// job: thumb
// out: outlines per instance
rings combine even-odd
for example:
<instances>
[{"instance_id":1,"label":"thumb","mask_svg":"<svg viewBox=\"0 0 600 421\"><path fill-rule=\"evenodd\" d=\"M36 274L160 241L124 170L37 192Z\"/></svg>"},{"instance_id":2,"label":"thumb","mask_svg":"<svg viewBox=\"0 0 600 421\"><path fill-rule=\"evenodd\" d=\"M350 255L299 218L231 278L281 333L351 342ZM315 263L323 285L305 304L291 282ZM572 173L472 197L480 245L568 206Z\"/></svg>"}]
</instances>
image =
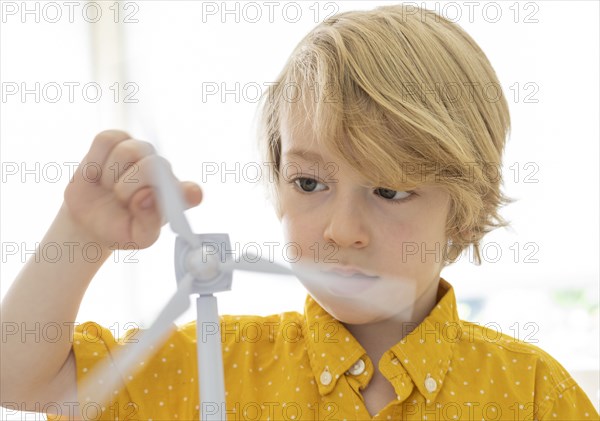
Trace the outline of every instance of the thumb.
<instances>
[{"instance_id":1,"label":"thumb","mask_svg":"<svg viewBox=\"0 0 600 421\"><path fill-rule=\"evenodd\" d=\"M197 206L201 203L203 196L202 190L199 185L193 182L189 181L184 181L180 183L183 193L185 199L185 203L186 209Z\"/></svg>"}]
</instances>

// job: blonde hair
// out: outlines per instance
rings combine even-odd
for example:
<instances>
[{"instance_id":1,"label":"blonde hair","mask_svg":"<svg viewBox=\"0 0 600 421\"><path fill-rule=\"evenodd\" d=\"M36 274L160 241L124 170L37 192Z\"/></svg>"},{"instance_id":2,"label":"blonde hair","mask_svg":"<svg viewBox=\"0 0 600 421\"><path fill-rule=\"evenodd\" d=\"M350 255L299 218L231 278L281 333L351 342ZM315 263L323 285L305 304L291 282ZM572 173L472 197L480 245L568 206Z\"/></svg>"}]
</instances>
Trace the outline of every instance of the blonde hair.
<instances>
[{"instance_id":1,"label":"blonde hair","mask_svg":"<svg viewBox=\"0 0 600 421\"><path fill-rule=\"evenodd\" d=\"M441 185L450 195L450 207L445 232L451 249L447 250L447 263L453 263L469 245L473 245L476 265L481 264L479 244L484 235L496 228L510 225L499 214L499 208L514 201L501 193L501 160L510 125L508 106L493 68L481 49L462 28L430 10L400 4L367 11L345 12L332 17L318 25L298 44L274 84L262 97L259 112L259 146L264 162L269 164L272 197L278 210L277 185L280 177L281 147L281 124L303 106L303 118L311 124L317 140L350 164L373 185L399 190L426 184Z\"/></svg>"}]
</instances>

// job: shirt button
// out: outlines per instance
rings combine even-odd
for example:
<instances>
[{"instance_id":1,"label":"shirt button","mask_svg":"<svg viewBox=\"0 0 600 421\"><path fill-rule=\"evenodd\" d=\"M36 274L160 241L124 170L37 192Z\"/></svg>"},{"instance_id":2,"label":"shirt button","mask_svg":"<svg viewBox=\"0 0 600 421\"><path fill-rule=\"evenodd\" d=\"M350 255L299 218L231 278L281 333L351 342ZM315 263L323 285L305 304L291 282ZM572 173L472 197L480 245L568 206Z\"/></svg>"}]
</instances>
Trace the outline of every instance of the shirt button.
<instances>
[{"instance_id":1,"label":"shirt button","mask_svg":"<svg viewBox=\"0 0 600 421\"><path fill-rule=\"evenodd\" d=\"M426 388L428 392L433 393L437 388L437 384L436 380L430 377L427 377L425 380L425 388Z\"/></svg>"},{"instance_id":2,"label":"shirt button","mask_svg":"<svg viewBox=\"0 0 600 421\"><path fill-rule=\"evenodd\" d=\"M332 376L329 371L326 370L322 372L320 376L320 382L325 386L329 385L330 384L332 380Z\"/></svg>"},{"instance_id":3,"label":"shirt button","mask_svg":"<svg viewBox=\"0 0 600 421\"><path fill-rule=\"evenodd\" d=\"M359 375L363 373L365 369L365 365L364 360L360 359L347 371L351 374L354 375Z\"/></svg>"}]
</instances>

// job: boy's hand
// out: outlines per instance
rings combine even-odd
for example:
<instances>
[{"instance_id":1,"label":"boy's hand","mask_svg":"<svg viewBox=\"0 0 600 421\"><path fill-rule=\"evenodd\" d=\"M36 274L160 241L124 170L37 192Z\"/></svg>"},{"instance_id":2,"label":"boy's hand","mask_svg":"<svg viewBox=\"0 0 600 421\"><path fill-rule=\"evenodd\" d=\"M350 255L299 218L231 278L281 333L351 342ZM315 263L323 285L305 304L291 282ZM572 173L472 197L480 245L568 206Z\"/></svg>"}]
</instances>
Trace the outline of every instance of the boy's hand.
<instances>
[{"instance_id":1,"label":"boy's hand","mask_svg":"<svg viewBox=\"0 0 600 421\"><path fill-rule=\"evenodd\" d=\"M104 131L97 135L92 144L90 149L78 167L65 191L63 206L78 227L105 247L114 249L127 247L131 249L131 243L141 249L148 247L155 242L165 221L161 215L156 192L153 187L152 176L153 164L159 159L152 145L148 143L132 139L127 133L119 131ZM181 186L188 208L198 205L202 199L202 191L196 183L182 181Z\"/></svg>"}]
</instances>

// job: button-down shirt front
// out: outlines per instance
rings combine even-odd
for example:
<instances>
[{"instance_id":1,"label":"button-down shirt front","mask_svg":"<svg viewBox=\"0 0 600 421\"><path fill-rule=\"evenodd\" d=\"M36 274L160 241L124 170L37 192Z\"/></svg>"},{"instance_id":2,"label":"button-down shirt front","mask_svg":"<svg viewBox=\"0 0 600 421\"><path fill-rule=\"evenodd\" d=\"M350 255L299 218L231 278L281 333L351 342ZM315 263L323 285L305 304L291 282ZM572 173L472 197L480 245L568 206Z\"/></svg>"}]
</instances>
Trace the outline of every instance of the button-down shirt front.
<instances>
[{"instance_id":1,"label":"button-down shirt front","mask_svg":"<svg viewBox=\"0 0 600 421\"><path fill-rule=\"evenodd\" d=\"M386 351L378 362L377 368L393 387L397 397L372 417L367 410L361 392L367 388L376 368L362 346L343 325L307 295L304 315L292 312L269 316L222 316L222 338L228 420L527 420L598 420L598 414L585 394L559 363L539 348L487 328L458 319L454 290L444 279L440 279L437 302L428 316L399 342ZM196 351L196 322L178 328L150 360L142 362L142 368L114 396L114 401L102 407L102 419L177 420L198 419L198 389ZM90 323L78 327L73 340L79 381L86 376L97 362L126 344L115 340L107 329ZM93 402L93 397L80 397L80 403ZM90 331L95 332L94 340L90 340Z\"/></svg>"}]
</instances>

